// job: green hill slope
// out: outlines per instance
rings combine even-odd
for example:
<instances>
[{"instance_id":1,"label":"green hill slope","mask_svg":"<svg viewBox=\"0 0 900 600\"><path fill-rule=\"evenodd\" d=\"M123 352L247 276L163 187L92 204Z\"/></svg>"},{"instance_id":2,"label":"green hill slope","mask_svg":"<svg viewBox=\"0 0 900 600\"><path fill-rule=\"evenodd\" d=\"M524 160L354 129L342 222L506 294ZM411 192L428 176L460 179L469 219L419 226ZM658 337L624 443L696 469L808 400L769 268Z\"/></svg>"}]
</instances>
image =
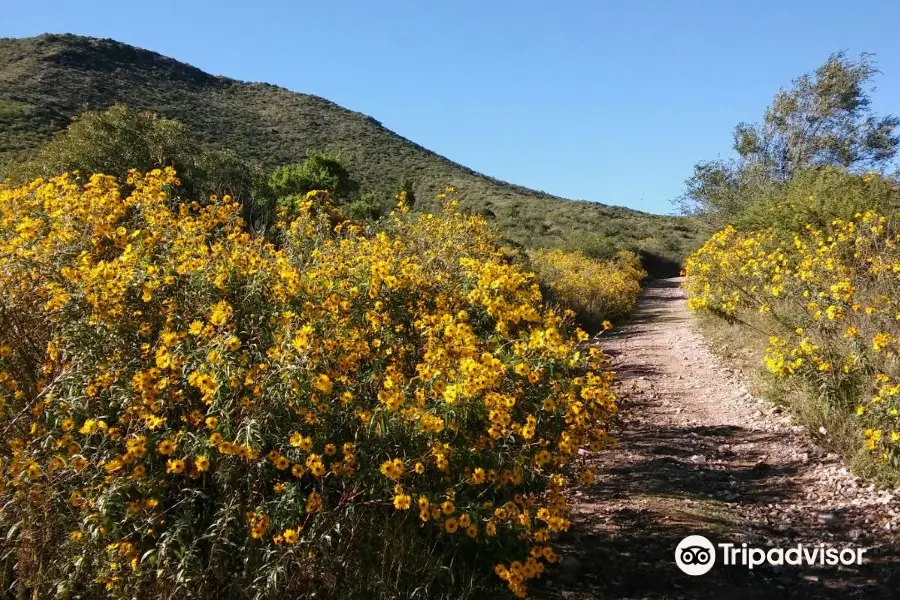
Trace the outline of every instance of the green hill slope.
<instances>
[{"instance_id":1,"label":"green hill slope","mask_svg":"<svg viewBox=\"0 0 900 600\"><path fill-rule=\"evenodd\" d=\"M265 84L247 83L213 75L161 55L114 41L66 35L44 35L33 38L0 40L0 165L28 156L68 124L74 115L120 103L149 110L185 123L206 145L230 149L267 167L301 160L309 150L339 151L363 189L381 192L395 190L402 177L412 181L418 199L432 198L440 186L455 185L465 205L495 219L502 232L512 239L529 246L627 246L677 260L699 239L689 221L590 202L568 200L496 180L463 167L384 128L373 118L341 107L325 99Z\"/></svg>"}]
</instances>

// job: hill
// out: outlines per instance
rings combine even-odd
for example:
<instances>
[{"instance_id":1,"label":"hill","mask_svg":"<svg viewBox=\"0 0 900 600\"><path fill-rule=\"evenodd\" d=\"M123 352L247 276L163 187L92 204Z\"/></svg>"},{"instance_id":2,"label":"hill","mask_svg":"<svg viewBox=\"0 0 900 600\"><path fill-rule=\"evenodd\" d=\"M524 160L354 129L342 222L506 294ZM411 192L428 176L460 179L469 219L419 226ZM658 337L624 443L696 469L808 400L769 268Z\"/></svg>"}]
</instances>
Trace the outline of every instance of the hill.
<instances>
[{"instance_id":1,"label":"hill","mask_svg":"<svg viewBox=\"0 0 900 600\"><path fill-rule=\"evenodd\" d=\"M230 149L269 168L302 159L309 150L339 151L362 188L384 193L395 189L403 177L410 180L418 198L431 198L442 185L456 186L467 207L493 218L504 235L527 246L583 248L591 250L623 246L641 250L648 255L679 261L700 239L690 221L586 201L573 201L503 182L468 169L390 131L372 117L345 109L325 99L262 83L248 83L209 74L184 63L116 41L75 36L46 34L35 38L0 39L0 165L27 157L83 111L103 109L118 102L182 121L208 146Z\"/></svg>"}]
</instances>

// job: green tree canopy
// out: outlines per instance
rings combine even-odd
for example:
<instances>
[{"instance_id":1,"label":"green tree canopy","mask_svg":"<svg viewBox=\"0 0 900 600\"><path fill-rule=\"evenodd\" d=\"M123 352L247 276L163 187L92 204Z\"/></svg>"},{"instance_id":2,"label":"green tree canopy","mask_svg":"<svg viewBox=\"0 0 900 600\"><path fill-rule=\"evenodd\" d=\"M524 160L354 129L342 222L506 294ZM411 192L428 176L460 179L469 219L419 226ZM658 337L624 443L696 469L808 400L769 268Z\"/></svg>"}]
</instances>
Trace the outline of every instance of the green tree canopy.
<instances>
[{"instance_id":1,"label":"green tree canopy","mask_svg":"<svg viewBox=\"0 0 900 600\"><path fill-rule=\"evenodd\" d=\"M15 178L43 176L53 176L65 171L79 170L85 173L104 173L124 179L129 169L150 170L167 166L175 166L181 178L190 177L194 168L194 158L198 153L197 144L181 123L120 105L115 105L107 110L87 112L75 118L71 124L52 141L39 150L33 158L20 165L13 174Z\"/></svg>"},{"instance_id":2,"label":"green tree canopy","mask_svg":"<svg viewBox=\"0 0 900 600\"><path fill-rule=\"evenodd\" d=\"M895 131L900 121L896 116L877 117L872 112L868 86L876 70L870 56L864 54L857 60L850 60L842 53L835 53L812 74L805 74L794 81L791 89L778 91L761 124L740 123L734 131L734 148L744 160L759 163L765 167L773 180L788 180L800 169L824 165L876 167L895 157L900 140Z\"/></svg>"},{"instance_id":3,"label":"green tree canopy","mask_svg":"<svg viewBox=\"0 0 900 600\"><path fill-rule=\"evenodd\" d=\"M87 112L74 119L67 129L40 150L33 158L13 167L8 175L15 183L39 177L51 177L66 171L79 171L85 174L100 173L112 175L124 182L128 171L133 168L144 171L171 166L175 168L181 182L178 192L186 197L197 197L213 193L221 195L229 194L242 201L250 200L259 171L230 151L212 151L203 149L187 128L178 121L162 118L154 114L115 104L107 110Z\"/></svg>"},{"instance_id":4,"label":"green tree canopy","mask_svg":"<svg viewBox=\"0 0 900 600\"><path fill-rule=\"evenodd\" d=\"M871 55L863 54L856 60L849 59L844 53L835 53L813 73L805 74L794 80L790 88L778 92L760 123L739 123L734 130L734 149L739 157L732 161L704 161L696 165L692 177L687 180L687 192L678 202L684 212L701 214L718 225L746 209L752 198L773 186L789 181L802 171L831 166L853 172L866 169L883 169L896 156L900 142L897 130L900 120L892 115L880 117L873 114L870 97L872 77L877 73Z\"/></svg>"},{"instance_id":5,"label":"green tree canopy","mask_svg":"<svg viewBox=\"0 0 900 600\"><path fill-rule=\"evenodd\" d=\"M319 152L310 152L305 161L301 163L284 165L275 169L269 177L269 186L276 197L281 198L305 194L313 190L328 190L338 201L345 202L358 190L358 185L350 176L349 172L339 158L330 154Z\"/></svg>"}]
</instances>

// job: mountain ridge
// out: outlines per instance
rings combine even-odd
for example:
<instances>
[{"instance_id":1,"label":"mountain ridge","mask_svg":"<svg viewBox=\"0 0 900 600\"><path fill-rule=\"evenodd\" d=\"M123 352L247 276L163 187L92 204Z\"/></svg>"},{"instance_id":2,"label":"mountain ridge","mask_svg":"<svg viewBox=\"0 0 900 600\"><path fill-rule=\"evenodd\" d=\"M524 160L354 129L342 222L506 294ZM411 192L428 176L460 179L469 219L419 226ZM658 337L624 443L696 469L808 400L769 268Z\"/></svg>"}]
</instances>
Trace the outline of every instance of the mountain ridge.
<instances>
[{"instance_id":1,"label":"mountain ridge","mask_svg":"<svg viewBox=\"0 0 900 600\"><path fill-rule=\"evenodd\" d=\"M650 214L630 208L582 200L571 200L494 178L470 169L390 130L373 117L343 107L327 99L267 83L241 81L221 75L213 75L162 54L112 40L64 34L44 34L33 38L0 38L0 164L25 158L67 126L72 117L87 110L103 109L118 102L182 121L206 146L228 148L268 168L303 159L309 150L339 152L364 189L386 194L396 189L400 179L411 179L417 198L430 199L443 186L452 185L459 189L464 206L493 218L504 235L525 245L549 247L595 245L630 248L678 260L698 239L691 223L683 218Z\"/></svg>"}]
</instances>

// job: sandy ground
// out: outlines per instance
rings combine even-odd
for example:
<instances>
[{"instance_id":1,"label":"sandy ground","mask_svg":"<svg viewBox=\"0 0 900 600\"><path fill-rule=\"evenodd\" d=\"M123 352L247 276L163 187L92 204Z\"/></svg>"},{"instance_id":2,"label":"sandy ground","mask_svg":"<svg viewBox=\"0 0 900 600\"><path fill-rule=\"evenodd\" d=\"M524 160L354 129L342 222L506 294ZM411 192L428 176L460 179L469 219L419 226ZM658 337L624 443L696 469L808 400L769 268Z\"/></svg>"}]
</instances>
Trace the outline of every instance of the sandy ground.
<instances>
[{"instance_id":1,"label":"sandy ground","mask_svg":"<svg viewBox=\"0 0 900 600\"><path fill-rule=\"evenodd\" d=\"M568 557L542 593L550 597L581 598L879 598L900 599L900 505L892 493L877 491L849 473L838 457L818 449L804 430L768 402L753 398L739 376L712 356L686 307L678 279L650 282L631 323L598 339L617 373L622 412L615 433L620 447L590 457L600 476L593 486L575 494L573 527L561 540ZM713 542L769 548L828 545L867 549L863 566L764 566L753 569L717 563L708 574L693 577L682 573L673 561L677 543L690 534L704 535Z\"/></svg>"}]
</instances>

